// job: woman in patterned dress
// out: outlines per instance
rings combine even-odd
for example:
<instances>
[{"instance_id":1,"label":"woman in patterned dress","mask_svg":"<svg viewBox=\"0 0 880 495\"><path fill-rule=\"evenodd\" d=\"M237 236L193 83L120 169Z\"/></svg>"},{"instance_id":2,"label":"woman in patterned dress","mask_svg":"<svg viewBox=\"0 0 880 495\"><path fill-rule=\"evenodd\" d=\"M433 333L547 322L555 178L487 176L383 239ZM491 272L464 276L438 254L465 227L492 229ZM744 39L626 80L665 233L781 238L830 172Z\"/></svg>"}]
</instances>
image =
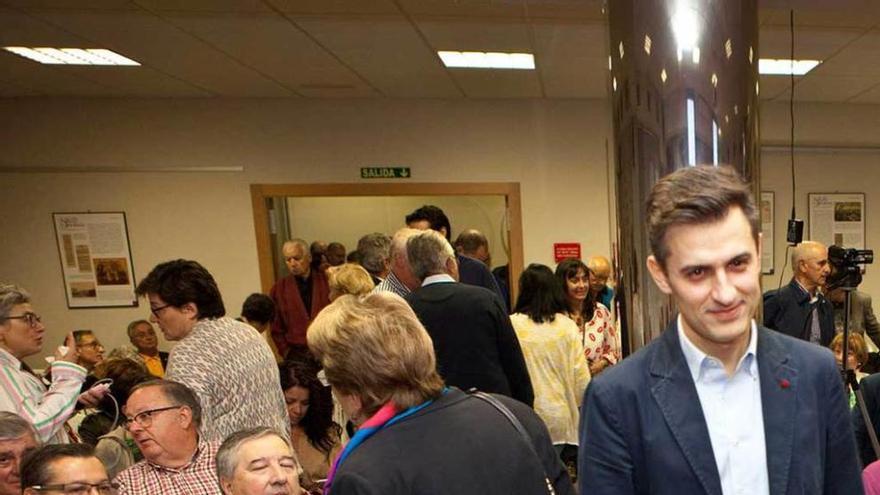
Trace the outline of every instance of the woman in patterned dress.
<instances>
[{"instance_id":1,"label":"woman in patterned dress","mask_svg":"<svg viewBox=\"0 0 880 495\"><path fill-rule=\"evenodd\" d=\"M563 288L568 305L568 315L578 326L585 354L589 364L591 373L594 376L602 372L607 367L617 363L620 358L620 344L610 312L607 307L597 302L590 296L589 285L589 269L582 261L572 258L568 258L559 263L556 269L556 276Z\"/></svg>"}]
</instances>

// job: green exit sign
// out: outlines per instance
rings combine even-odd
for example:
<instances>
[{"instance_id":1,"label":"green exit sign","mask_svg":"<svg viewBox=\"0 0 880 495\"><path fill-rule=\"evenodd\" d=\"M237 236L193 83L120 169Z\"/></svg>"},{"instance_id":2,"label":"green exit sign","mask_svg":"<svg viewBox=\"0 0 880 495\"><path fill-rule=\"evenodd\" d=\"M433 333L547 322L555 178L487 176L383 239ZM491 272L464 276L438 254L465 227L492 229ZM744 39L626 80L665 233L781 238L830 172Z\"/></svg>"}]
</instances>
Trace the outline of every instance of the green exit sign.
<instances>
[{"instance_id":1,"label":"green exit sign","mask_svg":"<svg viewBox=\"0 0 880 495\"><path fill-rule=\"evenodd\" d=\"M409 167L361 167L361 179L402 179L410 178L411 175Z\"/></svg>"}]
</instances>

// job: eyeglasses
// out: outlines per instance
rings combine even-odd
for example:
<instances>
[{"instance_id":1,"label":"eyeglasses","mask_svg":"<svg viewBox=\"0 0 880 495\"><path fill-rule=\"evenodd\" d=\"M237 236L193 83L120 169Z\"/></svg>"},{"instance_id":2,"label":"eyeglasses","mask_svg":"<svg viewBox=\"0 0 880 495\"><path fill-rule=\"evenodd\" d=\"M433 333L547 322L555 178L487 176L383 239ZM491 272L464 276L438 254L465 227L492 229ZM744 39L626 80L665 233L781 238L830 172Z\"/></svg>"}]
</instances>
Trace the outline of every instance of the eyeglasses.
<instances>
[{"instance_id":1,"label":"eyeglasses","mask_svg":"<svg viewBox=\"0 0 880 495\"><path fill-rule=\"evenodd\" d=\"M41 321L41 317L35 313L29 312L22 315L16 316L8 316L4 319L10 320L8 319L19 319L24 320L29 326L33 328L37 326Z\"/></svg>"},{"instance_id":2,"label":"eyeglasses","mask_svg":"<svg viewBox=\"0 0 880 495\"><path fill-rule=\"evenodd\" d=\"M167 304L162 306L154 308L152 306L150 309L151 312L154 316L159 317L159 312L173 305L171 304Z\"/></svg>"},{"instance_id":3,"label":"eyeglasses","mask_svg":"<svg viewBox=\"0 0 880 495\"><path fill-rule=\"evenodd\" d=\"M87 495L91 493L93 488L99 495L115 495L120 485L114 482L105 481L98 483L85 483L81 482L64 484L38 485L27 487L39 492L54 491L59 491L67 495Z\"/></svg>"},{"instance_id":4,"label":"eyeglasses","mask_svg":"<svg viewBox=\"0 0 880 495\"><path fill-rule=\"evenodd\" d=\"M130 429L132 423L136 423L143 428L148 428L152 425L153 419L153 414L174 409L178 409L187 406L177 405L176 405L152 409L140 412L133 417L125 417L122 424L125 429Z\"/></svg>"},{"instance_id":5,"label":"eyeglasses","mask_svg":"<svg viewBox=\"0 0 880 495\"><path fill-rule=\"evenodd\" d=\"M98 347L102 348L104 347L101 343L97 341L86 343L77 345L78 348L91 347L98 348Z\"/></svg>"}]
</instances>

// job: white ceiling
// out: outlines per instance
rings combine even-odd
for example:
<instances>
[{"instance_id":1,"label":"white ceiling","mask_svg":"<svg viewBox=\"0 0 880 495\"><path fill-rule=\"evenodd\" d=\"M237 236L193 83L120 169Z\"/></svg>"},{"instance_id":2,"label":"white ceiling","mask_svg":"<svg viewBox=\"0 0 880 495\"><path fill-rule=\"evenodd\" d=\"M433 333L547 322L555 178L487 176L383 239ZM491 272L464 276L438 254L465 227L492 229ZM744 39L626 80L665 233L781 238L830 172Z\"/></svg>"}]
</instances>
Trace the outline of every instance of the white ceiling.
<instances>
[{"instance_id":1,"label":"white ceiling","mask_svg":"<svg viewBox=\"0 0 880 495\"><path fill-rule=\"evenodd\" d=\"M607 30L601 0L0 0L0 46L106 47L141 62L141 67L44 66L4 51L0 53L0 97L47 96L145 97L424 98L605 98L607 94ZM788 7L793 4L796 12L796 57L817 58L826 61L807 76L796 80L795 99L806 101L880 103L880 0L762 0L760 42L762 57L787 58L789 50ZM538 71L446 70L435 53L439 50L527 51L535 53ZM761 76L761 98L786 100L789 93L789 78Z\"/></svg>"}]
</instances>

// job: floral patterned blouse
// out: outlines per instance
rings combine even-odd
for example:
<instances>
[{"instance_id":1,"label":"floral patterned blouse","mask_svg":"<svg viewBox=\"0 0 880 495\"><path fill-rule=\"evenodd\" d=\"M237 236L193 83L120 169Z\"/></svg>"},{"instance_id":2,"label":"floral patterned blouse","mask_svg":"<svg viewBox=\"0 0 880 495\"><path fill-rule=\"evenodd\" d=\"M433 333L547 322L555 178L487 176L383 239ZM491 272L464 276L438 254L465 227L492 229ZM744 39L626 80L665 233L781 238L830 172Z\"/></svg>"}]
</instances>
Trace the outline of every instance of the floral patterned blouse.
<instances>
[{"instance_id":1,"label":"floral patterned blouse","mask_svg":"<svg viewBox=\"0 0 880 495\"><path fill-rule=\"evenodd\" d=\"M606 359L611 364L615 364L620 360L621 352L621 347L616 328L612 319L611 314L607 307L597 302L591 321L585 323L580 316L570 315L577 325L579 329L585 355L590 364L602 358Z\"/></svg>"}]
</instances>

